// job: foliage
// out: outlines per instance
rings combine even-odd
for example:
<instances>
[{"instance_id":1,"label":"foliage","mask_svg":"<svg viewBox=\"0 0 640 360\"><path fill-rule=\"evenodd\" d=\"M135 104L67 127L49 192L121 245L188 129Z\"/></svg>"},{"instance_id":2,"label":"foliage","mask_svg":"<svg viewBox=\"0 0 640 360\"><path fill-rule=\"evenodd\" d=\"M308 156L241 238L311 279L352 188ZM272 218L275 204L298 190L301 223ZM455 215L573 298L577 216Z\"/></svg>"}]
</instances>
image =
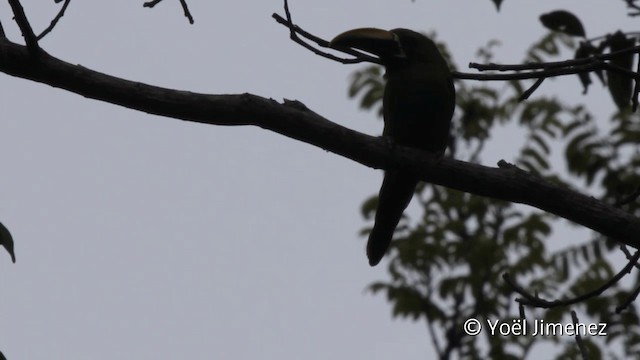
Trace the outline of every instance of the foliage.
<instances>
[{"instance_id":1,"label":"foliage","mask_svg":"<svg viewBox=\"0 0 640 360\"><path fill-rule=\"evenodd\" d=\"M390 278L370 285L371 292L385 294L392 305L393 316L425 321L440 359L458 358L471 359L521 359L532 355L532 344L540 342L557 343L557 358L580 358L580 352L573 337L493 336L468 336L463 331L463 321L474 317L486 325L487 320L511 323L520 317L512 288L502 280L505 273L529 292L545 299L571 298L595 289L610 279L621 265L612 265L614 242L597 236L577 242L549 246L557 219L547 214L505 202L480 197L424 183L417 190L415 201L421 202L422 214L418 219L403 218L396 232L388 267ZM638 168L640 161L640 126L629 110L630 80L611 71L607 76L612 96L619 109L608 122L596 120L584 105L570 105L553 96L537 95L524 102L517 100L529 85L523 81L510 81L501 85L457 81L457 105L448 156L479 163L486 143L501 141L494 136L497 129L505 125L517 126L523 140L514 156L516 166L567 186L581 186L597 192L607 201L618 202L635 191L640 183ZM627 300L633 291L615 284L602 295L569 307L557 307L547 310L527 310L527 318L571 324L570 310L581 313L581 322L606 322L609 330L607 337L588 337L582 342L592 359L611 357L613 352L606 347L617 342L627 358L640 352L640 330L637 310L632 306L617 315L614 308ZM631 40L623 34L609 36L597 46L591 41L582 41L577 47L571 35L584 36L585 31L578 19L565 11L542 15L543 23L554 30L532 45L522 63L547 61L558 58L565 50L575 50L577 58L629 46ZM383 70L376 65L355 72L348 96L358 98L363 109L375 109L381 115L381 99L384 87ZM373 219L377 200L374 196L364 202L361 210L366 219ZM477 51L482 61L489 62L496 40ZM611 60L620 66L630 68L631 58ZM638 204L634 202L624 205L629 212L638 215ZM443 44L439 44L451 65L455 67ZM580 80L586 88L589 76L581 75Z\"/></svg>"}]
</instances>

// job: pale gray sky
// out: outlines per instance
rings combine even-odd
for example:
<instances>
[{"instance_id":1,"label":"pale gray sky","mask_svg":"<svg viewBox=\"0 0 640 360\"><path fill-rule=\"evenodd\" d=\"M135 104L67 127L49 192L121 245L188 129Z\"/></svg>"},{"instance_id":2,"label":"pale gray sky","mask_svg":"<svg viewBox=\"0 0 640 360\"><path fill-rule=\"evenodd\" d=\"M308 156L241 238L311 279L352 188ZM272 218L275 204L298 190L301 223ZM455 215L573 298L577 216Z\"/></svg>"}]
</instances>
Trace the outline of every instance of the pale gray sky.
<instances>
[{"instance_id":1,"label":"pale gray sky","mask_svg":"<svg viewBox=\"0 0 640 360\"><path fill-rule=\"evenodd\" d=\"M12 231L16 244L17 264L0 252L0 348L9 359L338 359L424 359L432 355L425 324L392 320L385 297L362 292L369 283L386 278L386 264L369 268L358 232L365 224L358 210L363 200L378 190L382 174L325 151L257 128L205 126L136 112L2 74L1 81L0 164L0 220ZM267 97L297 99L334 122L372 134L380 134L381 123L346 98L347 76L359 66L345 66L316 56L290 41L286 30L270 17L273 12L283 13L281 0L188 2L197 23L189 25L176 1L166 0L153 10L141 8L143 1L74 1L58 27L41 44L45 50L61 59L120 77L166 87L209 93L252 93ZM590 36L613 30L609 18L624 29L633 29L633 19L626 19L623 1L506 1L498 14L490 1L371 0L358 2L293 0L290 4L295 21L315 34L329 38L347 29L364 26L434 31L448 43L461 70L473 57L477 47L496 37L503 40L496 62L520 62L526 47L545 32L538 20L539 13L567 7L581 17ZM560 92L565 98L587 102L607 116L613 109L609 95L596 84L587 99L579 95L578 81L574 77L545 82L543 90ZM43 29L59 9L52 1L23 1L34 29ZM0 20L13 41L22 41L6 2L0 2ZM494 138L487 156L487 166L508 158L504 138Z\"/></svg>"}]
</instances>

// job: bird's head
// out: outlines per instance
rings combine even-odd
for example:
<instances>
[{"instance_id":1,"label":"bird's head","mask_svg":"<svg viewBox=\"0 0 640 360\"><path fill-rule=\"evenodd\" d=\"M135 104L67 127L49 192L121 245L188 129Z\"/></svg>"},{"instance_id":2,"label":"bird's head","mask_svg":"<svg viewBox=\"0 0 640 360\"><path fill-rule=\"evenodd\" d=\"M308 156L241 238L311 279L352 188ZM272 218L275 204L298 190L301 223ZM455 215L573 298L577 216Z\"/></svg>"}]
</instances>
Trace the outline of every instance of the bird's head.
<instances>
[{"instance_id":1,"label":"bird's head","mask_svg":"<svg viewBox=\"0 0 640 360\"><path fill-rule=\"evenodd\" d=\"M440 62L444 61L435 44L431 39L417 32L411 30L400 28L394 29L389 31L375 28L360 28L347 31L339 35L332 39L329 46L336 49L352 48L362 50L375 55L379 57L386 66L399 62Z\"/></svg>"}]
</instances>

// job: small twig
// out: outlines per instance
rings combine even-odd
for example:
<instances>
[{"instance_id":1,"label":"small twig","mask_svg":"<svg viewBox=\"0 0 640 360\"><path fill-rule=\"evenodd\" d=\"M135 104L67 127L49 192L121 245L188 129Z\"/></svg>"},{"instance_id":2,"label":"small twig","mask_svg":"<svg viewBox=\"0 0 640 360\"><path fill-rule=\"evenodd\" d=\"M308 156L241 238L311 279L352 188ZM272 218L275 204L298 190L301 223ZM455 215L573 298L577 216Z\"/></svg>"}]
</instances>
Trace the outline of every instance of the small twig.
<instances>
[{"instance_id":1,"label":"small twig","mask_svg":"<svg viewBox=\"0 0 640 360\"><path fill-rule=\"evenodd\" d=\"M49 26L44 30L43 30L41 34L37 36L37 40L41 40L43 38L49 33L50 33L64 14L70 2L70 0L65 0L64 4L63 5L58 13L51 22Z\"/></svg>"},{"instance_id":2,"label":"small twig","mask_svg":"<svg viewBox=\"0 0 640 360\"><path fill-rule=\"evenodd\" d=\"M634 0L625 0L626 3L629 8L638 11L634 13L630 12L627 15L632 17L640 15L640 6L639 6L634 3L636 1Z\"/></svg>"},{"instance_id":3,"label":"small twig","mask_svg":"<svg viewBox=\"0 0 640 360\"><path fill-rule=\"evenodd\" d=\"M190 24L194 24L194 20L192 15L189 10L186 0L180 0L184 13L185 17L187 17L190 23Z\"/></svg>"},{"instance_id":4,"label":"small twig","mask_svg":"<svg viewBox=\"0 0 640 360\"><path fill-rule=\"evenodd\" d=\"M638 107L638 95L640 92L640 82L638 79L634 79L634 90L632 100L632 111L635 112ZM637 69L636 72L640 74L640 60L637 65Z\"/></svg>"},{"instance_id":5,"label":"small twig","mask_svg":"<svg viewBox=\"0 0 640 360\"><path fill-rule=\"evenodd\" d=\"M37 38L34 33L22 6L18 0L8 0L13 12L15 20L18 25L25 40L26 46L32 56L37 56L41 50L38 44Z\"/></svg>"},{"instance_id":6,"label":"small twig","mask_svg":"<svg viewBox=\"0 0 640 360\"><path fill-rule=\"evenodd\" d=\"M142 7L147 7L152 8L156 5L162 1L163 0L150 0L152 1L148 1L142 5L144 6Z\"/></svg>"},{"instance_id":7,"label":"small twig","mask_svg":"<svg viewBox=\"0 0 640 360\"><path fill-rule=\"evenodd\" d=\"M624 253L627 260L631 261L633 257L625 244L620 244L620 250ZM640 263L639 265L637 261L634 265L637 269L640 269Z\"/></svg>"},{"instance_id":8,"label":"small twig","mask_svg":"<svg viewBox=\"0 0 640 360\"><path fill-rule=\"evenodd\" d=\"M579 331L577 331L579 322L576 312L572 309L571 314L574 325L574 329L576 329L575 335L575 339L583 359L586 360L590 357L588 357L588 352L585 346Z\"/></svg>"},{"instance_id":9,"label":"small twig","mask_svg":"<svg viewBox=\"0 0 640 360\"><path fill-rule=\"evenodd\" d=\"M470 63L469 67L482 71L490 70L503 71L518 71L527 70L529 71L504 74L480 74L474 73L452 72L453 78L484 81L538 79L529 90L522 95L526 98L534 92L545 78L557 76L579 74L603 69L617 72L640 81L640 74L602 61L621 54L640 52L640 46L632 48L625 49L608 54L599 55L588 58L544 63L508 65L482 64ZM353 49L336 49L342 52L353 56L355 58L342 58L321 50L304 41L300 37L307 39L324 48L329 47L329 42L309 33L293 23L287 0L284 0L284 6L286 19L275 13L272 16L276 21L289 29L291 40L302 46L315 54L331 60L346 64L366 62L381 64L380 59Z\"/></svg>"},{"instance_id":10,"label":"small twig","mask_svg":"<svg viewBox=\"0 0 640 360\"><path fill-rule=\"evenodd\" d=\"M509 273L502 274L504 281L515 291L524 297L524 299L517 299L515 300L522 304L542 308L549 308L572 305L589 299L599 295L617 283L622 278L631 271L640 257L640 251L636 251L625 267L609 280L599 287L587 293L569 299L549 301L541 298L536 295L531 294L511 279Z\"/></svg>"},{"instance_id":11,"label":"small twig","mask_svg":"<svg viewBox=\"0 0 640 360\"><path fill-rule=\"evenodd\" d=\"M627 300L617 307L616 308L616 313L620 313L621 312L625 309L633 302L634 302L640 293L640 286L639 286L634 289L634 290L632 294L627 298Z\"/></svg>"},{"instance_id":12,"label":"small twig","mask_svg":"<svg viewBox=\"0 0 640 360\"><path fill-rule=\"evenodd\" d=\"M194 19L190 11L186 2L186 0L180 0L180 3L183 9L185 17L187 17L187 18L190 23L190 24L194 24ZM163 0L150 0L143 4L143 7L153 8L155 6Z\"/></svg>"},{"instance_id":13,"label":"small twig","mask_svg":"<svg viewBox=\"0 0 640 360\"><path fill-rule=\"evenodd\" d=\"M342 58L315 48L311 45L305 42L296 35L299 35L316 43L319 47L329 48L329 42L323 39L309 33L293 23L289 20L283 18L275 12L272 16L276 21L290 29L290 39L307 49L311 51L315 54L325 58L345 64L351 64L365 62L369 62L378 64L382 64L381 60L377 58L352 49L343 49L337 50L351 55L355 57L354 59Z\"/></svg>"},{"instance_id":14,"label":"small twig","mask_svg":"<svg viewBox=\"0 0 640 360\"><path fill-rule=\"evenodd\" d=\"M534 70L554 68L559 68L589 64L595 60L609 60L618 56L633 53L640 53L640 45L638 45L609 53L594 55L590 57L558 61L537 63L515 64L498 64L494 63L482 64L471 62L468 67L481 71L517 71Z\"/></svg>"},{"instance_id":15,"label":"small twig","mask_svg":"<svg viewBox=\"0 0 640 360\"><path fill-rule=\"evenodd\" d=\"M602 69L614 71L633 78L640 80L640 74L606 62L593 60L583 65L561 67L554 66L544 70L529 71L504 74L476 74L456 72L452 72L453 76L460 79L468 79L484 81L493 80L509 80L536 79L541 78L575 74L589 72ZM490 64L492 68L504 66L507 69L518 65L502 65ZM500 68L496 68L497 71L509 71Z\"/></svg>"},{"instance_id":16,"label":"small twig","mask_svg":"<svg viewBox=\"0 0 640 360\"><path fill-rule=\"evenodd\" d=\"M0 38L5 39L7 38L3 27L0 21Z\"/></svg>"},{"instance_id":17,"label":"small twig","mask_svg":"<svg viewBox=\"0 0 640 360\"><path fill-rule=\"evenodd\" d=\"M519 303L519 315L520 319L526 319L526 315L525 306L521 303Z\"/></svg>"},{"instance_id":18,"label":"small twig","mask_svg":"<svg viewBox=\"0 0 640 360\"><path fill-rule=\"evenodd\" d=\"M522 94L519 98L518 101L522 102L530 97L536 89L538 89L545 79L546 78L540 78L536 80L536 81L531 87L524 92Z\"/></svg>"}]
</instances>

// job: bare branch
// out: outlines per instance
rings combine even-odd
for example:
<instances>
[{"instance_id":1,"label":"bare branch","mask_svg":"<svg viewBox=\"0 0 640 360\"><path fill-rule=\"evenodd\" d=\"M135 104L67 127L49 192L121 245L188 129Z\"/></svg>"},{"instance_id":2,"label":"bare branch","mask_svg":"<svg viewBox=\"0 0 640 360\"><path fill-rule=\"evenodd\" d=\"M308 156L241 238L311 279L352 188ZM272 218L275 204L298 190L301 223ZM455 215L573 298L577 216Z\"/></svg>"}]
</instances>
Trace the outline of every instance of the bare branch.
<instances>
[{"instance_id":1,"label":"bare branch","mask_svg":"<svg viewBox=\"0 0 640 360\"><path fill-rule=\"evenodd\" d=\"M369 62L378 64L382 64L381 60L377 58L352 49L343 49L337 50L348 54L354 56L354 58L342 58L326 52L322 51L303 41L298 35L316 43L319 46L325 48L329 48L329 41L323 39L309 33L300 27L294 24L289 20L283 18L275 13L271 15L277 22L284 25L290 29L290 38L295 42L307 49L311 51L315 54L325 58L345 64L351 64L365 62Z\"/></svg>"},{"instance_id":2,"label":"bare branch","mask_svg":"<svg viewBox=\"0 0 640 360\"><path fill-rule=\"evenodd\" d=\"M532 95L534 91L538 89L545 79L546 78L540 78L536 80L536 81L530 88L523 92L521 96L519 97L518 101L523 101L527 99Z\"/></svg>"},{"instance_id":3,"label":"bare branch","mask_svg":"<svg viewBox=\"0 0 640 360\"><path fill-rule=\"evenodd\" d=\"M181 6L182 6L185 17L187 17L190 23L190 24L194 24L194 20L192 15L189 10L187 5L186 0L180 0Z\"/></svg>"},{"instance_id":4,"label":"bare branch","mask_svg":"<svg viewBox=\"0 0 640 360\"><path fill-rule=\"evenodd\" d=\"M58 13L51 22L49 26L39 35L37 36L37 40L41 40L43 38L49 33L50 33L64 14L70 2L70 0L65 0L64 4L63 5Z\"/></svg>"},{"instance_id":5,"label":"bare branch","mask_svg":"<svg viewBox=\"0 0 640 360\"><path fill-rule=\"evenodd\" d=\"M572 318L574 325L574 329L576 329L575 334L575 339L577 344L583 360L587 360L589 357L588 358L588 353L581 336L579 332L578 330L577 332L579 321L576 312L572 310L571 313Z\"/></svg>"},{"instance_id":6,"label":"bare branch","mask_svg":"<svg viewBox=\"0 0 640 360\"><path fill-rule=\"evenodd\" d=\"M158 115L195 122L216 125L255 125L322 148L370 167L388 169L402 167L414 172L424 181L474 194L533 206L582 225L635 248L640 248L640 219L622 210L604 202L550 182L514 167L493 168L451 159L436 161L428 154L419 150L398 146L390 147L384 140L357 132L336 124L305 108L289 103L281 104L273 100L249 94L233 95L208 95L157 87L114 77L62 61L42 51L37 67L33 67L33 59L25 47L0 39L0 72L50 85L91 98Z\"/></svg>"},{"instance_id":7,"label":"bare branch","mask_svg":"<svg viewBox=\"0 0 640 360\"><path fill-rule=\"evenodd\" d=\"M630 12L629 11L628 16L633 17L640 15L640 6L636 5L635 2L637 0L625 0L625 1L630 9L635 10L635 12Z\"/></svg>"},{"instance_id":8,"label":"bare branch","mask_svg":"<svg viewBox=\"0 0 640 360\"><path fill-rule=\"evenodd\" d=\"M35 57L40 52L40 48L37 41L37 38L34 33L30 24L29 23L23 8L19 1L20 0L8 0L14 14L15 21L18 25L25 40L26 45L30 53Z\"/></svg>"},{"instance_id":9,"label":"bare branch","mask_svg":"<svg viewBox=\"0 0 640 360\"><path fill-rule=\"evenodd\" d=\"M190 23L190 24L194 24L194 20L192 15L189 10L186 0L180 0L180 3L183 9L185 17L187 17L187 18ZM151 0L143 4L143 7L153 8L154 7L163 0Z\"/></svg>"},{"instance_id":10,"label":"bare branch","mask_svg":"<svg viewBox=\"0 0 640 360\"><path fill-rule=\"evenodd\" d=\"M508 273L503 274L503 278L508 285L516 292L524 297L516 300L517 301L522 304L542 308L549 308L572 305L589 299L599 295L614 285L626 275L630 273L632 269L640 258L640 251L637 251L628 262L626 266L608 281L601 286L587 293L570 299L549 301L539 297L530 293L515 282Z\"/></svg>"},{"instance_id":11,"label":"bare branch","mask_svg":"<svg viewBox=\"0 0 640 360\"><path fill-rule=\"evenodd\" d=\"M597 61L611 60L611 59L621 55L625 55L631 53L640 53L640 45L609 53L594 55L590 57L551 62L519 64L498 64L494 63L484 64L475 63L473 62L469 63L469 67L481 71L518 71L535 70L555 68L561 68L574 66L585 65Z\"/></svg>"},{"instance_id":12,"label":"bare branch","mask_svg":"<svg viewBox=\"0 0 640 360\"><path fill-rule=\"evenodd\" d=\"M156 5L162 1L163 0L151 0L153 1L149 1L143 4L143 7L147 7L152 8Z\"/></svg>"},{"instance_id":13,"label":"bare branch","mask_svg":"<svg viewBox=\"0 0 640 360\"><path fill-rule=\"evenodd\" d=\"M526 99L540 86L544 79L550 77L591 72L604 69L619 72L636 80L636 82L640 81L640 74L633 72L603 61L622 54L640 52L640 46L618 51L608 54L598 55L585 58L555 62L507 65L470 63L468 67L483 71L493 70L498 71L515 71L514 73L504 74L484 74L457 72L452 72L453 78L484 81L537 79L533 86L522 95L521 101ZM293 23L287 0L284 0L285 19L274 13L272 16L277 22L287 27L290 32L290 39L319 56L345 64L368 62L381 64L380 59L353 49L340 49L336 50L355 56L351 58L341 58L321 50L302 40L298 35L312 41L321 47L328 48L328 41L309 33Z\"/></svg>"},{"instance_id":14,"label":"bare branch","mask_svg":"<svg viewBox=\"0 0 640 360\"><path fill-rule=\"evenodd\" d=\"M638 107L638 96L640 92L640 80L636 78L635 80L634 78L634 88L632 98L632 112L635 112ZM636 72L640 74L640 60L637 65Z\"/></svg>"}]
</instances>

